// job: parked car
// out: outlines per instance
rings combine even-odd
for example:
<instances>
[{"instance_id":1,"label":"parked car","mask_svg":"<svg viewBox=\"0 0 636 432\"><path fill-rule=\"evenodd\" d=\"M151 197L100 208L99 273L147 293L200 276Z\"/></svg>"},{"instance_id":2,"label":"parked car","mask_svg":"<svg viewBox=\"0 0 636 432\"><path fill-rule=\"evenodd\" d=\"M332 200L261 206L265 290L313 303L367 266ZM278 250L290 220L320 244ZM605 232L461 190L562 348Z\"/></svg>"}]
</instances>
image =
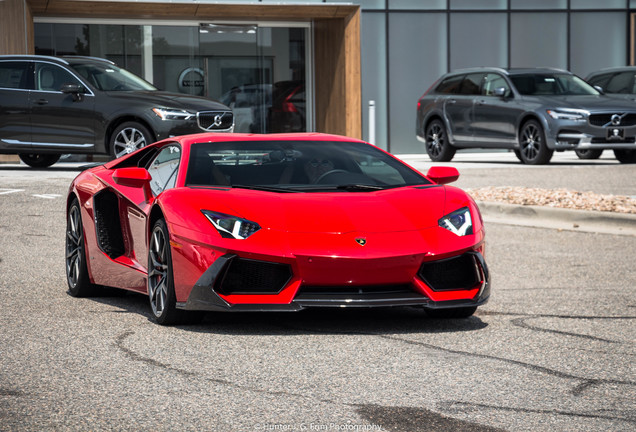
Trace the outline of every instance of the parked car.
<instances>
[{"instance_id":1,"label":"parked car","mask_svg":"<svg viewBox=\"0 0 636 432\"><path fill-rule=\"evenodd\" d=\"M635 80L636 72L636 66L626 66L622 67L608 68L593 72L587 76L586 81L601 90L606 94L610 96L622 98L636 102L636 84ZM601 155L603 150L595 150L588 153L585 158L590 159L598 159Z\"/></svg>"},{"instance_id":2,"label":"parked car","mask_svg":"<svg viewBox=\"0 0 636 432\"><path fill-rule=\"evenodd\" d=\"M452 72L441 77L418 101L416 131L418 139L425 143L427 152L433 161L450 161L458 148L511 148L522 163L530 164L544 164L549 162L554 151L573 150L580 152L595 150L612 149L617 159L623 163L636 163L636 104L604 95L582 79L565 70L543 68L521 69L475 68Z\"/></svg>"},{"instance_id":3,"label":"parked car","mask_svg":"<svg viewBox=\"0 0 636 432\"><path fill-rule=\"evenodd\" d=\"M102 154L117 157L130 153L150 143L172 136L212 131L229 132L233 131L233 113L226 105L201 97L160 91L149 83L107 60L88 57L6 56L0 56L0 154L18 154L25 163L34 167L47 167L56 162L62 154Z\"/></svg>"},{"instance_id":4,"label":"parked car","mask_svg":"<svg viewBox=\"0 0 636 432\"><path fill-rule=\"evenodd\" d=\"M304 81L280 81L275 83L273 87L273 102L269 112L269 123L271 132L279 132L283 133L292 132L302 132L306 131L306 89Z\"/></svg>"},{"instance_id":5,"label":"parked car","mask_svg":"<svg viewBox=\"0 0 636 432\"><path fill-rule=\"evenodd\" d=\"M485 235L478 207L466 192L448 185L460 176L454 167L431 167L426 176L369 143L344 137L311 133L257 135L256 134L203 134L177 137L158 142L116 160L81 172L71 183L67 200L66 271L69 293L76 297L98 295L111 287L147 294L154 319L164 325L199 319L201 311L298 311L306 308L402 306L422 307L433 317L466 318L490 298L490 278L484 258Z\"/></svg>"}]
</instances>

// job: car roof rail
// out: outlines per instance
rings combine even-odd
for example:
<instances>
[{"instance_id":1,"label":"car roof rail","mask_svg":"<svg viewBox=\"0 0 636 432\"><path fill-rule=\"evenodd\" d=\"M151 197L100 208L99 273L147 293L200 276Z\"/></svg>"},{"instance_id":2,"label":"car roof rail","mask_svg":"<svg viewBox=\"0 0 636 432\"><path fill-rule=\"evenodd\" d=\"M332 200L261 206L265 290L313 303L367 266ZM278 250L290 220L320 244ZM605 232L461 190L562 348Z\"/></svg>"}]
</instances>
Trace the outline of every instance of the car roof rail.
<instances>
[{"instance_id":1,"label":"car roof rail","mask_svg":"<svg viewBox=\"0 0 636 432\"><path fill-rule=\"evenodd\" d=\"M89 56L70 55L66 55L62 57L64 58L71 59L84 59L89 60L100 61L109 63L113 65L117 65L113 61L99 57Z\"/></svg>"}]
</instances>

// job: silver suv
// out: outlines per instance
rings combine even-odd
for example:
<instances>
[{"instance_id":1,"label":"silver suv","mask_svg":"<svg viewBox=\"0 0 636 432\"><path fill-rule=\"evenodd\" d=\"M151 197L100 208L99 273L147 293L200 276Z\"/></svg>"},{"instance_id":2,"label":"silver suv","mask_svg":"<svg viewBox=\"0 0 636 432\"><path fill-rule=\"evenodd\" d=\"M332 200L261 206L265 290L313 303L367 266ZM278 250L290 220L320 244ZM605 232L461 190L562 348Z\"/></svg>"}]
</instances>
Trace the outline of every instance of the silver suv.
<instances>
[{"instance_id":1,"label":"silver suv","mask_svg":"<svg viewBox=\"0 0 636 432\"><path fill-rule=\"evenodd\" d=\"M521 69L475 68L452 72L441 77L418 101L416 131L418 139L425 143L427 153L433 161L450 161L459 148L512 148L517 156L525 164L545 164L549 162L554 151L575 150L580 157L585 158L587 153L612 148L616 157L621 163L636 163L636 103L609 97L568 71L555 69Z\"/></svg>"}]
</instances>

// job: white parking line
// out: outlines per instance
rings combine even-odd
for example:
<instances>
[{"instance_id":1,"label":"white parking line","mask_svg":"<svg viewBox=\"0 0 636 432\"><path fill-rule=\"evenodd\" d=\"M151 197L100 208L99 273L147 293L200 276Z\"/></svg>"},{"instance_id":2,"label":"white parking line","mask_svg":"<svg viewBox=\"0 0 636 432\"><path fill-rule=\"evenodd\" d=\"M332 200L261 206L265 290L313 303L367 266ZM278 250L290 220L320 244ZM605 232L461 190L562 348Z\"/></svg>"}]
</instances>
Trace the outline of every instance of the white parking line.
<instances>
[{"instance_id":1,"label":"white parking line","mask_svg":"<svg viewBox=\"0 0 636 432\"><path fill-rule=\"evenodd\" d=\"M0 188L0 195L8 194L12 193L21 192L25 190L17 189L10 189Z\"/></svg>"},{"instance_id":2,"label":"white parking line","mask_svg":"<svg viewBox=\"0 0 636 432\"><path fill-rule=\"evenodd\" d=\"M54 199L58 197L61 197L61 195L57 194L33 194L32 196L34 197L46 199Z\"/></svg>"}]
</instances>

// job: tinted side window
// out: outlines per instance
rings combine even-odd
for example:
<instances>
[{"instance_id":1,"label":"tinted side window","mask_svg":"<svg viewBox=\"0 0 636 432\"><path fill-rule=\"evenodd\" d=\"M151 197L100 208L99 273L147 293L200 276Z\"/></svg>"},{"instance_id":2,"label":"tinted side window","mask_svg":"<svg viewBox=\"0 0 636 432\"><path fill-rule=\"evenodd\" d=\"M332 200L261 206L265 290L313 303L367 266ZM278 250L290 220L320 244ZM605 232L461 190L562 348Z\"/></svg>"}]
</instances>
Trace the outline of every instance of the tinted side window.
<instances>
[{"instance_id":1,"label":"tinted side window","mask_svg":"<svg viewBox=\"0 0 636 432\"><path fill-rule=\"evenodd\" d=\"M28 77L27 79L28 62L18 62L8 61L6 62L0 62L0 88L19 89L28 89Z\"/></svg>"},{"instance_id":2,"label":"tinted side window","mask_svg":"<svg viewBox=\"0 0 636 432\"><path fill-rule=\"evenodd\" d=\"M440 83L436 89L436 93L451 94L458 94L463 77L462 74L458 76L452 76L445 79Z\"/></svg>"},{"instance_id":3,"label":"tinted side window","mask_svg":"<svg viewBox=\"0 0 636 432\"><path fill-rule=\"evenodd\" d=\"M161 150L149 166L148 171L152 178L150 184L152 192L156 196L167 189L173 188L175 185L181 155L180 148L176 145L169 145Z\"/></svg>"},{"instance_id":4,"label":"tinted side window","mask_svg":"<svg viewBox=\"0 0 636 432\"><path fill-rule=\"evenodd\" d=\"M484 74L482 73L477 73L475 74L470 74L466 76L463 80L461 85L460 94L465 95L476 95L480 94L480 90L481 84Z\"/></svg>"},{"instance_id":5,"label":"tinted side window","mask_svg":"<svg viewBox=\"0 0 636 432\"><path fill-rule=\"evenodd\" d=\"M481 92L482 95L493 96L496 89L499 88L504 88L505 90L504 96L510 95L510 87L504 77L498 74L490 73L485 76L483 82Z\"/></svg>"},{"instance_id":6,"label":"tinted side window","mask_svg":"<svg viewBox=\"0 0 636 432\"><path fill-rule=\"evenodd\" d=\"M588 81L591 85L596 86L601 86L604 90L610 78L611 78L612 74L601 74L603 75L598 75L589 79Z\"/></svg>"},{"instance_id":7,"label":"tinted side window","mask_svg":"<svg viewBox=\"0 0 636 432\"><path fill-rule=\"evenodd\" d=\"M633 93L633 88L634 72L623 72L613 76L608 82L605 87L602 86L606 92L611 93Z\"/></svg>"},{"instance_id":8,"label":"tinted side window","mask_svg":"<svg viewBox=\"0 0 636 432\"><path fill-rule=\"evenodd\" d=\"M58 66L47 63L36 63L35 76L35 89L45 91L60 91L63 84L72 84L83 85L72 74Z\"/></svg>"}]
</instances>

